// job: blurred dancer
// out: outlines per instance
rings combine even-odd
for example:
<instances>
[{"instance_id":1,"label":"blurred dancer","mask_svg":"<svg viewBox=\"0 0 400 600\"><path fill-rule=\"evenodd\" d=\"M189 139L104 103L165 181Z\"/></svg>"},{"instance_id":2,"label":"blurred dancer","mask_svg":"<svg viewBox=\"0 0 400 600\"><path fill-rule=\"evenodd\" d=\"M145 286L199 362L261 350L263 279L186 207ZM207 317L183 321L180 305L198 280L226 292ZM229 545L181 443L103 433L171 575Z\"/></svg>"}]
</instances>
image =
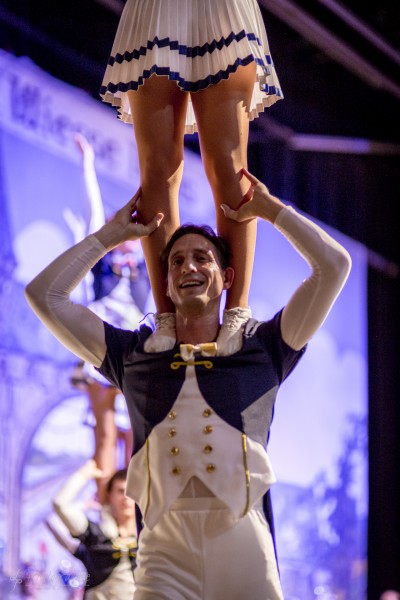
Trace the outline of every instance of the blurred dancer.
<instances>
[{"instance_id":1,"label":"blurred dancer","mask_svg":"<svg viewBox=\"0 0 400 600\"><path fill-rule=\"evenodd\" d=\"M132 597L135 588L133 574L136 565L137 533L134 502L125 495L126 479L126 469L116 471L105 485L105 503L100 508L100 519L95 521L88 517L78 497L91 480L104 479L104 474L96 465L95 461L91 459L69 477L53 501L54 510L67 530L68 536L51 517L47 521L47 525L59 543L69 551L73 556L81 561L87 572L83 596L84 600L118 600Z\"/></svg>"},{"instance_id":2,"label":"blurred dancer","mask_svg":"<svg viewBox=\"0 0 400 600\"><path fill-rule=\"evenodd\" d=\"M89 301L88 306L104 320L120 328L136 328L142 318L149 295L149 281L140 242L129 240L105 257L94 266L89 276L85 278L86 296ZM122 439L124 450L124 465L128 465L132 450L132 432L126 410L126 405L120 390L113 386L88 363L80 363L74 370L71 383L87 393L94 418L95 448L94 459L99 468L109 475L116 470L118 461L117 453L118 439ZM87 205L87 221L74 214L68 208L64 212L64 216L74 236L75 243L105 224L106 220L102 198L94 166L95 157L93 148L83 135L77 133L74 138L78 148L81 152ZM105 502L104 479L97 479L99 502Z\"/></svg>"}]
</instances>

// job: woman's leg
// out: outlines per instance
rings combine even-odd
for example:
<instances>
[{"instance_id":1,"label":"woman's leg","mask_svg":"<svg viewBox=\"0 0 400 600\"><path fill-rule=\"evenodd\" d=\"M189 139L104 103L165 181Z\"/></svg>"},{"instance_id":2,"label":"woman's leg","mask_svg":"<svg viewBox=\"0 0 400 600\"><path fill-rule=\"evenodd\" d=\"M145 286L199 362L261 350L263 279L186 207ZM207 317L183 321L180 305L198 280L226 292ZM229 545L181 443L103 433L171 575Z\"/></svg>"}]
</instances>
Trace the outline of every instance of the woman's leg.
<instances>
[{"instance_id":1,"label":"woman's leg","mask_svg":"<svg viewBox=\"0 0 400 600\"><path fill-rule=\"evenodd\" d=\"M96 422L94 431L95 437L95 448L94 459L99 469L105 472L106 478L96 481L99 503L104 504L106 497L106 486L107 478L111 476L115 471L117 466L117 427L115 421L115 399L120 390L113 387L103 385L95 381L88 385L87 391Z\"/></svg>"},{"instance_id":2,"label":"woman's leg","mask_svg":"<svg viewBox=\"0 0 400 600\"><path fill-rule=\"evenodd\" d=\"M184 144L184 134L188 94L179 89L176 83L167 78L153 75L136 91L129 92L129 100L132 113L138 153L142 192L139 207L139 218L147 223L158 211L165 214L160 227L150 237L142 240L143 249L156 308L159 313L174 312L174 308L166 293L166 284L160 261L160 254L170 236L179 225L179 217L178 196L183 170Z\"/></svg>"},{"instance_id":3,"label":"woman's leg","mask_svg":"<svg viewBox=\"0 0 400 600\"><path fill-rule=\"evenodd\" d=\"M240 68L226 80L193 94L191 98L197 121L203 163L213 193L216 209L217 232L228 240L233 251L232 264L235 270L235 278L227 296L226 308L247 307L253 264L256 239L256 220L238 223L224 217L220 204L225 203L234 209L238 208L249 189L249 182L241 176L241 169L247 166L247 152L249 125L248 109L250 103L255 80L256 66L255 63Z\"/></svg>"}]
</instances>

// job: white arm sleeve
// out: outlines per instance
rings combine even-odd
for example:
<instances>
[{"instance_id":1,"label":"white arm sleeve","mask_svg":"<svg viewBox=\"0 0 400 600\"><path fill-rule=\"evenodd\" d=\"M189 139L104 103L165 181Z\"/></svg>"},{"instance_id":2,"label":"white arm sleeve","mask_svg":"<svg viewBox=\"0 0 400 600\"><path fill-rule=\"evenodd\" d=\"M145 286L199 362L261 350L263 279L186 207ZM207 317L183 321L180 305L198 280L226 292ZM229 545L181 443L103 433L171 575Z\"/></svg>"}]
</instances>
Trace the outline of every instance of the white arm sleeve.
<instances>
[{"instance_id":1,"label":"white arm sleeve","mask_svg":"<svg viewBox=\"0 0 400 600\"><path fill-rule=\"evenodd\" d=\"M71 293L83 279L88 272L106 253L106 249L93 234L89 236L59 256L36 277L25 289L25 295L30 306L44 324L63 345L83 360L97 367L101 365L106 352L106 348L103 321L89 309L82 305L73 303L70 298Z\"/></svg>"},{"instance_id":2,"label":"white arm sleeve","mask_svg":"<svg viewBox=\"0 0 400 600\"><path fill-rule=\"evenodd\" d=\"M80 491L84 488L88 480L80 469L68 479L53 501L53 506L54 510L67 528L71 535L76 536L85 532L88 526L88 520L82 508L75 501Z\"/></svg>"},{"instance_id":3,"label":"white arm sleeve","mask_svg":"<svg viewBox=\"0 0 400 600\"><path fill-rule=\"evenodd\" d=\"M73 537L68 529L56 513L51 513L47 519L46 518L45 524L56 540L61 546L71 553L74 554L79 546L80 543L79 540Z\"/></svg>"},{"instance_id":4,"label":"white arm sleeve","mask_svg":"<svg viewBox=\"0 0 400 600\"><path fill-rule=\"evenodd\" d=\"M337 242L321 228L310 220L296 212L292 207L287 206L279 212L274 225L288 240L297 251L308 263L312 270L310 276L302 282L285 307L282 314L281 327L282 336L285 342L294 349L299 350L306 344L326 319L349 274L351 266L351 258L346 249Z\"/></svg>"}]
</instances>

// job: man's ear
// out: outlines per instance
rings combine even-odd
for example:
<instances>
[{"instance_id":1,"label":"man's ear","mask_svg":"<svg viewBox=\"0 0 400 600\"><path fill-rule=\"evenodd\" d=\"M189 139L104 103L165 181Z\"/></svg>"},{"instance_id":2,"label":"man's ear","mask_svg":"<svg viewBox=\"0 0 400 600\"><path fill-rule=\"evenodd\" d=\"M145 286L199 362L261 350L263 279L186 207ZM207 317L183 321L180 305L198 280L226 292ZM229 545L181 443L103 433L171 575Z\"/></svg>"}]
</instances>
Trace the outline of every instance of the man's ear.
<instances>
[{"instance_id":1,"label":"man's ear","mask_svg":"<svg viewBox=\"0 0 400 600\"><path fill-rule=\"evenodd\" d=\"M170 297L168 283L168 279L166 279L166 296L169 297Z\"/></svg>"},{"instance_id":2,"label":"man's ear","mask_svg":"<svg viewBox=\"0 0 400 600\"><path fill-rule=\"evenodd\" d=\"M224 289L229 289L232 285L235 275L234 269L231 267L227 267L224 272Z\"/></svg>"}]
</instances>

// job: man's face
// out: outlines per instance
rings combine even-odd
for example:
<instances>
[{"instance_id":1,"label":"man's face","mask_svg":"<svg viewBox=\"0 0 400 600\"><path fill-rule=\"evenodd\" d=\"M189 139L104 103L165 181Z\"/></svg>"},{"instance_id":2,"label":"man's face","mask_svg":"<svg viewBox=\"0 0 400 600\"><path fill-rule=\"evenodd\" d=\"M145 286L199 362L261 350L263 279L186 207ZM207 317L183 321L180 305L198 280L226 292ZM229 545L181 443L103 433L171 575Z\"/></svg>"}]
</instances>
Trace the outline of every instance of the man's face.
<instances>
[{"instance_id":1,"label":"man's face","mask_svg":"<svg viewBox=\"0 0 400 600\"><path fill-rule=\"evenodd\" d=\"M125 495L126 484L126 480L116 479L113 484L108 496L108 501L111 508L113 514L117 521L125 517L132 516L134 509L134 501Z\"/></svg>"},{"instance_id":2,"label":"man's face","mask_svg":"<svg viewBox=\"0 0 400 600\"><path fill-rule=\"evenodd\" d=\"M168 261L167 295L171 298L177 309L181 308L194 309L206 306L211 303L219 306L222 291L229 288L233 279L233 270L229 268L222 271L215 246L204 236L197 234L187 234L177 240L171 250Z\"/></svg>"}]
</instances>

